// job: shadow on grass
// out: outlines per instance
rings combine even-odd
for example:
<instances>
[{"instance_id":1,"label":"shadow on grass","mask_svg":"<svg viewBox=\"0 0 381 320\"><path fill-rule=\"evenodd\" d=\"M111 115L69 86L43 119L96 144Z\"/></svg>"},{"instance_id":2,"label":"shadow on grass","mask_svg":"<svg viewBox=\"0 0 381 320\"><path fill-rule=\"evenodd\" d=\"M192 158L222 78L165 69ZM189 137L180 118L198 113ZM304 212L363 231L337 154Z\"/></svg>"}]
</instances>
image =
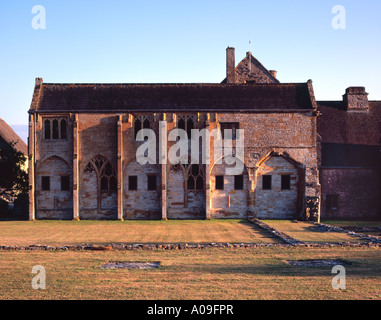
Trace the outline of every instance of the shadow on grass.
<instances>
[{"instance_id":1,"label":"shadow on grass","mask_svg":"<svg viewBox=\"0 0 381 320\"><path fill-rule=\"evenodd\" d=\"M181 270L175 270L178 272L182 272L186 273L190 272L194 272L202 274L229 274L233 275L244 274L258 275L277 276L300 277L319 277L324 276L333 277L332 270L332 266L308 267L303 267L291 266L285 261L280 261L279 263L259 265L247 265L243 266L239 264L224 265L220 264L213 264L202 266L186 266L181 268ZM352 277L381 277L381 271L376 261L370 264L363 264L360 262L355 262L351 261L349 265L345 266L347 273Z\"/></svg>"},{"instance_id":2,"label":"shadow on grass","mask_svg":"<svg viewBox=\"0 0 381 320\"><path fill-rule=\"evenodd\" d=\"M239 220L238 223L240 223L244 224L248 226L252 229L257 233L266 238L276 239L277 241L275 242L282 244L286 244L286 242L279 238L280 237L275 236L271 233L263 229L247 220L243 219Z\"/></svg>"}]
</instances>

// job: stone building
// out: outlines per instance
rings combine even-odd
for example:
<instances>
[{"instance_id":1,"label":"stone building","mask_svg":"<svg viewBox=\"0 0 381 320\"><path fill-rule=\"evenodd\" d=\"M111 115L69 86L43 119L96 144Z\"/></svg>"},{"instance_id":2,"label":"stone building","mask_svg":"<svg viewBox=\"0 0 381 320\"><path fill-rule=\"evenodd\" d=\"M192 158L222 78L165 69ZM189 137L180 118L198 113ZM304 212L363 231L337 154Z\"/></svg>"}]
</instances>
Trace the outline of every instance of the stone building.
<instances>
[{"instance_id":1,"label":"stone building","mask_svg":"<svg viewBox=\"0 0 381 320\"><path fill-rule=\"evenodd\" d=\"M321 151L320 174L320 181L322 188L322 217L329 218L357 219L362 218L380 218L380 150L381 128L381 101L368 101L368 94L363 87L351 87L346 90L342 101L322 101L317 103L320 114L318 118L318 137Z\"/></svg>"},{"instance_id":2,"label":"stone building","mask_svg":"<svg viewBox=\"0 0 381 320\"><path fill-rule=\"evenodd\" d=\"M71 84L45 83L37 77L29 115L30 219L202 219L225 218L306 219L320 220L320 199L323 191L323 201L334 201L334 195L340 194L340 207L335 209L324 204L321 216L335 216L343 208L341 216L357 214L345 212L340 186L332 186L331 180L340 183L340 176L354 178L358 176L369 177L378 186L378 180L374 176L374 169L366 167L346 169L340 155L336 158L330 158L332 145L339 144L339 149L348 144L357 143L355 129L351 139L345 134L332 138L330 130L344 130L347 122L343 120L343 128L332 128L330 114L350 114L354 122L369 111L364 109L365 94L359 89L350 88L343 107L340 103L316 103L311 80L304 83L280 83L275 70L268 71L250 52L236 67L234 48L227 48L226 77L221 83L165 84ZM137 131L144 128L154 130L156 139L162 134L166 137L173 128L182 128L189 134L192 129L221 130L223 136L210 138L210 163L160 163L160 156L168 154L176 141L168 141L158 147L152 163L140 164L136 156L137 149L145 142L136 140ZM213 156L213 144L219 138L232 144L233 156L237 149L235 132L239 129L244 129L243 170L239 175L228 175L228 154L223 156L225 161L216 161ZM225 128L234 132L231 139L223 135ZM345 190L348 198L356 191ZM369 104L370 109L377 109L377 104ZM165 132L160 124L166 121ZM321 190L320 180L326 190ZM378 131L380 126L375 122Z\"/></svg>"}]
</instances>

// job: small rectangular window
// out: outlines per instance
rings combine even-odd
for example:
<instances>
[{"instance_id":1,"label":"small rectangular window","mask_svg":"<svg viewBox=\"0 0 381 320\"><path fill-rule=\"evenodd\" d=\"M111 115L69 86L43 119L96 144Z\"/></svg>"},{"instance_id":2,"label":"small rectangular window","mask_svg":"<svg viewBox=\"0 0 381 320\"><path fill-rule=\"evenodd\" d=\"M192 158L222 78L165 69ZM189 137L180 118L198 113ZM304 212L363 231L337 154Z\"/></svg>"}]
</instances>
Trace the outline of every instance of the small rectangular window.
<instances>
[{"instance_id":1,"label":"small rectangular window","mask_svg":"<svg viewBox=\"0 0 381 320\"><path fill-rule=\"evenodd\" d=\"M234 189L237 190L243 190L244 185L243 180L243 175L235 175L234 178Z\"/></svg>"},{"instance_id":2,"label":"small rectangular window","mask_svg":"<svg viewBox=\"0 0 381 320\"><path fill-rule=\"evenodd\" d=\"M290 180L291 182L291 176L289 175L282 175L281 178L281 189L284 190L289 190L291 189L291 185Z\"/></svg>"},{"instance_id":3,"label":"small rectangular window","mask_svg":"<svg viewBox=\"0 0 381 320\"><path fill-rule=\"evenodd\" d=\"M138 186L137 176L129 176L129 190L137 190Z\"/></svg>"},{"instance_id":4,"label":"small rectangular window","mask_svg":"<svg viewBox=\"0 0 381 320\"><path fill-rule=\"evenodd\" d=\"M151 190L156 190L157 188L157 176L155 175L148 175L148 184L147 189L153 191Z\"/></svg>"},{"instance_id":5,"label":"small rectangular window","mask_svg":"<svg viewBox=\"0 0 381 320\"><path fill-rule=\"evenodd\" d=\"M272 188L272 176L270 175L263 175L262 178L262 186L263 190L271 190Z\"/></svg>"},{"instance_id":6,"label":"small rectangular window","mask_svg":"<svg viewBox=\"0 0 381 320\"><path fill-rule=\"evenodd\" d=\"M224 176L215 176L215 189L218 190L224 190Z\"/></svg>"},{"instance_id":7,"label":"small rectangular window","mask_svg":"<svg viewBox=\"0 0 381 320\"><path fill-rule=\"evenodd\" d=\"M61 176L61 191L70 191L70 176Z\"/></svg>"},{"instance_id":8,"label":"small rectangular window","mask_svg":"<svg viewBox=\"0 0 381 320\"><path fill-rule=\"evenodd\" d=\"M337 210L338 208L338 201L339 196L336 194L326 195L326 209L329 210Z\"/></svg>"},{"instance_id":9,"label":"small rectangular window","mask_svg":"<svg viewBox=\"0 0 381 320\"><path fill-rule=\"evenodd\" d=\"M42 180L41 178L42 184L42 190L45 191L50 191L50 177L48 176L42 176Z\"/></svg>"}]
</instances>

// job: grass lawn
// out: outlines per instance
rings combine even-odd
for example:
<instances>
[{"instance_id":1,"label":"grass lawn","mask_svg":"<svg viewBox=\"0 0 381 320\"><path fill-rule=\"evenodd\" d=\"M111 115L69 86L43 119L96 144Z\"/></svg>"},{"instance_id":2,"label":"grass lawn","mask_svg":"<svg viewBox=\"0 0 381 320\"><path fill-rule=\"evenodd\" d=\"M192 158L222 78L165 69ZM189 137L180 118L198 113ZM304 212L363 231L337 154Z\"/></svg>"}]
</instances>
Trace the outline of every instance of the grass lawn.
<instances>
[{"instance_id":1,"label":"grass lawn","mask_svg":"<svg viewBox=\"0 0 381 320\"><path fill-rule=\"evenodd\" d=\"M352 220L322 220L321 222L325 224L342 227L343 226L350 226L369 227L377 227L381 226L381 221L372 221Z\"/></svg>"},{"instance_id":2,"label":"grass lawn","mask_svg":"<svg viewBox=\"0 0 381 320\"><path fill-rule=\"evenodd\" d=\"M314 229L314 224L307 222L300 222L296 223L288 220L264 220L264 222L277 229L299 240L304 242L317 243L328 243L351 242L356 242L354 243L362 242L361 238L346 234L347 233L333 232L321 232Z\"/></svg>"},{"instance_id":3,"label":"grass lawn","mask_svg":"<svg viewBox=\"0 0 381 320\"><path fill-rule=\"evenodd\" d=\"M267 248L236 248L170 251L156 250L86 252L78 251L0 251L0 299L177 299L304 299L381 299L381 248L301 248L293 247L285 248L269 247ZM289 265L284 261L300 259L342 259L349 264L346 268L346 290L334 290L331 284L334 276L331 272L332 267L297 267ZM101 270L99 266L110 261L161 261L161 268L146 270ZM33 290L31 284L32 278L36 275L31 273L33 265L43 265L46 270L46 290Z\"/></svg>"},{"instance_id":4,"label":"grass lawn","mask_svg":"<svg viewBox=\"0 0 381 320\"><path fill-rule=\"evenodd\" d=\"M168 221L0 221L0 245L12 245L27 246L32 244L51 245L76 245L85 243L90 244L129 243L208 243L213 242L246 243L280 243L280 240L245 220L173 220Z\"/></svg>"},{"instance_id":5,"label":"grass lawn","mask_svg":"<svg viewBox=\"0 0 381 320\"><path fill-rule=\"evenodd\" d=\"M354 220L323 220L322 223L328 224L333 226L342 227L381 227L381 222L380 220L376 221L368 221L358 220L360 221ZM365 233L366 235L377 236L381 236L381 230L377 231L373 231L375 232L369 231L362 232L360 233Z\"/></svg>"}]
</instances>

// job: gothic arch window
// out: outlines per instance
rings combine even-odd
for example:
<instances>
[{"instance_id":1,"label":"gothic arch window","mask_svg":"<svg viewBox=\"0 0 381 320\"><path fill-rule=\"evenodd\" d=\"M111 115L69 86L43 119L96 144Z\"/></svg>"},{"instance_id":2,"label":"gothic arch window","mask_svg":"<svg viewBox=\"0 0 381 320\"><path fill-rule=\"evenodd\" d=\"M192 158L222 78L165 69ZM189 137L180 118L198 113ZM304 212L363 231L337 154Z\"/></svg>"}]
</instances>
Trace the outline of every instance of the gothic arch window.
<instances>
[{"instance_id":1,"label":"gothic arch window","mask_svg":"<svg viewBox=\"0 0 381 320\"><path fill-rule=\"evenodd\" d=\"M49 120L45 120L44 125L44 138L46 139L50 139L51 137L51 133L50 122Z\"/></svg>"},{"instance_id":2,"label":"gothic arch window","mask_svg":"<svg viewBox=\"0 0 381 320\"><path fill-rule=\"evenodd\" d=\"M193 119L192 118L188 118L187 123L187 129L186 129L189 139L191 136L191 130L193 129L194 125Z\"/></svg>"},{"instance_id":3,"label":"gothic arch window","mask_svg":"<svg viewBox=\"0 0 381 320\"><path fill-rule=\"evenodd\" d=\"M188 171L187 178L187 186L188 192L191 191L200 191L204 190L204 174L201 166L197 164L193 164L188 167L187 173Z\"/></svg>"},{"instance_id":4,"label":"gothic arch window","mask_svg":"<svg viewBox=\"0 0 381 320\"><path fill-rule=\"evenodd\" d=\"M61 139L66 139L67 137L67 123L65 119L62 119L60 123Z\"/></svg>"},{"instance_id":5,"label":"gothic arch window","mask_svg":"<svg viewBox=\"0 0 381 320\"><path fill-rule=\"evenodd\" d=\"M195 119L195 117L194 116L190 116L180 115L179 117L178 115L177 127L178 129L182 129L186 131L189 139L191 138L191 130L194 129Z\"/></svg>"},{"instance_id":6,"label":"gothic arch window","mask_svg":"<svg viewBox=\"0 0 381 320\"><path fill-rule=\"evenodd\" d=\"M112 167L110 163L111 162L107 162L104 167L101 173L101 191L104 192L111 193L117 190L116 174L115 171Z\"/></svg>"},{"instance_id":7,"label":"gothic arch window","mask_svg":"<svg viewBox=\"0 0 381 320\"><path fill-rule=\"evenodd\" d=\"M146 129L150 129L150 122L148 118L146 118L143 122L143 128Z\"/></svg>"},{"instance_id":8,"label":"gothic arch window","mask_svg":"<svg viewBox=\"0 0 381 320\"><path fill-rule=\"evenodd\" d=\"M108 160L102 156L98 156L90 160L85 169L85 172L95 172L97 176L98 186L98 192L104 192L110 194L117 191L117 185L116 172L109 160Z\"/></svg>"},{"instance_id":9,"label":"gothic arch window","mask_svg":"<svg viewBox=\"0 0 381 320\"><path fill-rule=\"evenodd\" d=\"M53 125L53 131L52 138L55 139L59 139L59 135L58 120L56 119L54 119L52 123Z\"/></svg>"},{"instance_id":10,"label":"gothic arch window","mask_svg":"<svg viewBox=\"0 0 381 320\"><path fill-rule=\"evenodd\" d=\"M138 132L142 129L151 129L151 120L149 116L136 116L134 122L134 138L136 139Z\"/></svg>"},{"instance_id":11,"label":"gothic arch window","mask_svg":"<svg viewBox=\"0 0 381 320\"><path fill-rule=\"evenodd\" d=\"M185 130L186 128L185 124L185 120L182 118L181 117L178 121L177 127L179 128L177 129L181 129Z\"/></svg>"},{"instance_id":12,"label":"gothic arch window","mask_svg":"<svg viewBox=\"0 0 381 320\"><path fill-rule=\"evenodd\" d=\"M138 133L141 129L142 124L141 123L140 119L135 119L134 128L134 138L136 139Z\"/></svg>"}]
</instances>

